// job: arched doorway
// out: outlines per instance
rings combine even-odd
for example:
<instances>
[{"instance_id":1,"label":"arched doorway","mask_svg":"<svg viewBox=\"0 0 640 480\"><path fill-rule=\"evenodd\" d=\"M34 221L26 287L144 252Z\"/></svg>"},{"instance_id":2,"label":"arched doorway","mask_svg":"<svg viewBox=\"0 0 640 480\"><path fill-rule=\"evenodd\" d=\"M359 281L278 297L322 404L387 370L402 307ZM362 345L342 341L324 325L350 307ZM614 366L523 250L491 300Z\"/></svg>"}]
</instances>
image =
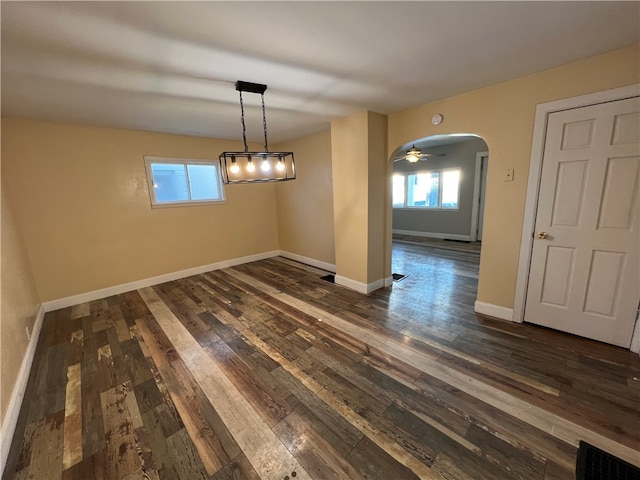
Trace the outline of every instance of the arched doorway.
<instances>
[{"instance_id":1,"label":"arched doorway","mask_svg":"<svg viewBox=\"0 0 640 480\"><path fill-rule=\"evenodd\" d=\"M487 144L481 137L471 134L429 136L398 147L392 155L391 227L388 240L391 247L391 270L397 282L395 288L420 297L424 305L444 304L458 298L460 291L469 292L469 307L472 311L477 288L487 174L489 154ZM407 275L406 279L398 279L399 275Z\"/></svg>"}]
</instances>

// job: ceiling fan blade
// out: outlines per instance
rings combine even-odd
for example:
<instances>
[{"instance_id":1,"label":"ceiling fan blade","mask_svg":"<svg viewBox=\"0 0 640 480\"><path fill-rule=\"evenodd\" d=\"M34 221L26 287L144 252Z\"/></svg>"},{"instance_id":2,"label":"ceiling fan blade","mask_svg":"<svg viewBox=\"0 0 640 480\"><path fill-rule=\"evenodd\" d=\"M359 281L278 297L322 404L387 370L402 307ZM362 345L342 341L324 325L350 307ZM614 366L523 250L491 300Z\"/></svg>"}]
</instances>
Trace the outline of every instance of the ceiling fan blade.
<instances>
[{"instance_id":1,"label":"ceiling fan blade","mask_svg":"<svg viewBox=\"0 0 640 480\"><path fill-rule=\"evenodd\" d=\"M393 159L393 162L397 162L403 160L407 159L406 158L405 156L400 156L402 157L397 157Z\"/></svg>"},{"instance_id":2,"label":"ceiling fan blade","mask_svg":"<svg viewBox=\"0 0 640 480\"><path fill-rule=\"evenodd\" d=\"M421 159L423 157L442 157L448 155L445 153L436 153L438 154L430 153L421 153L420 155Z\"/></svg>"}]
</instances>

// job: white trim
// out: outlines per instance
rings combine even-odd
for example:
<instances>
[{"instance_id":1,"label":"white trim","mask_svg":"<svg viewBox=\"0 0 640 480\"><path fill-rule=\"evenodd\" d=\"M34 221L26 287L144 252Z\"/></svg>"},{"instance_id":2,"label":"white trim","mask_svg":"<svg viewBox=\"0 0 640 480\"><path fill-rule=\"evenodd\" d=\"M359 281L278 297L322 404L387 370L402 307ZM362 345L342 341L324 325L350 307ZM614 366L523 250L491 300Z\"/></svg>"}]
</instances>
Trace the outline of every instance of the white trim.
<instances>
[{"instance_id":1,"label":"white trim","mask_svg":"<svg viewBox=\"0 0 640 480\"><path fill-rule=\"evenodd\" d=\"M481 314L486 315L500 319L511 321L514 321L513 316L513 309L501 306L478 301L475 301L474 307L474 311Z\"/></svg>"},{"instance_id":2,"label":"white trim","mask_svg":"<svg viewBox=\"0 0 640 480\"><path fill-rule=\"evenodd\" d=\"M488 150L483 152L477 152L476 154L473 192L472 209L470 233L470 241L477 241L477 235L479 220L479 208L481 188L481 184L482 160L484 157L489 158L489 154Z\"/></svg>"},{"instance_id":3,"label":"white trim","mask_svg":"<svg viewBox=\"0 0 640 480\"><path fill-rule=\"evenodd\" d=\"M635 353L640 354L640 320L636 317L636 321L633 334L632 335L630 350Z\"/></svg>"},{"instance_id":4,"label":"white trim","mask_svg":"<svg viewBox=\"0 0 640 480\"><path fill-rule=\"evenodd\" d=\"M274 257L280 255L280 250L266 252L222 261L211 264L200 266L126 283L88 292L50 301L43 302L43 306L46 312L63 308L111 296L138 289L211 271L230 267L242 264Z\"/></svg>"},{"instance_id":5,"label":"white trim","mask_svg":"<svg viewBox=\"0 0 640 480\"><path fill-rule=\"evenodd\" d=\"M393 278L393 276L389 276L384 279L384 285L382 286L387 287L392 286L394 281Z\"/></svg>"},{"instance_id":6,"label":"white trim","mask_svg":"<svg viewBox=\"0 0 640 480\"><path fill-rule=\"evenodd\" d=\"M159 208L189 206L197 205L220 204L226 203L226 197L222 177L220 160L166 157L144 156L145 168L151 204L151 208ZM151 167L153 163L160 164L179 164L183 165L186 178L187 192L190 197L186 200L161 202L157 200L155 184ZM219 198L200 200L195 200L192 198L191 185L188 168L189 165L206 165L216 167L216 185L220 194Z\"/></svg>"},{"instance_id":7,"label":"white trim","mask_svg":"<svg viewBox=\"0 0 640 480\"><path fill-rule=\"evenodd\" d=\"M471 241L471 236L469 235L452 234L444 233L428 232L392 229L392 234L397 234L414 236L440 239L444 239L464 241Z\"/></svg>"},{"instance_id":8,"label":"white trim","mask_svg":"<svg viewBox=\"0 0 640 480\"><path fill-rule=\"evenodd\" d=\"M336 268L335 264L332 264L318 260L308 257L296 254L291 252L280 250L279 253L280 256L306 264L329 272L336 273Z\"/></svg>"},{"instance_id":9,"label":"white trim","mask_svg":"<svg viewBox=\"0 0 640 480\"><path fill-rule=\"evenodd\" d=\"M477 241L478 214L479 210L480 178L482 158L482 152L477 152L476 154L472 201L472 209L470 231L470 237L471 241Z\"/></svg>"},{"instance_id":10,"label":"white trim","mask_svg":"<svg viewBox=\"0 0 640 480\"><path fill-rule=\"evenodd\" d=\"M351 289L360 293L367 294L384 287L385 283L385 279L380 279L370 283L366 284L362 282L357 281L335 274L335 284L337 284Z\"/></svg>"},{"instance_id":11,"label":"white trim","mask_svg":"<svg viewBox=\"0 0 640 480\"><path fill-rule=\"evenodd\" d=\"M640 83L628 86L537 105L534 126L530 166L519 256L513 312L513 322L524 322L526 295L528 286L529 272L539 188L548 116L552 113L602 103L640 96Z\"/></svg>"},{"instance_id":12,"label":"white trim","mask_svg":"<svg viewBox=\"0 0 640 480\"><path fill-rule=\"evenodd\" d=\"M22 361L15 385L11 394L5 416L0 431L0 475L4 472L12 440L17 424L20 411L33 361L45 314L44 306L40 304L34 323L30 339Z\"/></svg>"}]
</instances>

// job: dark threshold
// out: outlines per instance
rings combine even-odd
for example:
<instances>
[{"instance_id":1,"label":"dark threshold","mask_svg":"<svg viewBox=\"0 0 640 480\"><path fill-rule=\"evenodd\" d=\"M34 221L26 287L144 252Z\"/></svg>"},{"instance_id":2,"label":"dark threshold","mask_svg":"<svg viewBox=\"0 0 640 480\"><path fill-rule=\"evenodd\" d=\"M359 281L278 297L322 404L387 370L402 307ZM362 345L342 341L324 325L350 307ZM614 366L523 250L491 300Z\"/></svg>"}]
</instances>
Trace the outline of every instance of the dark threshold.
<instances>
[{"instance_id":1,"label":"dark threshold","mask_svg":"<svg viewBox=\"0 0 640 480\"><path fill-rule=\"evenodd\" d=\"M319 278L322 280L327 281L331 283L335 283L335 276L334 274L330 274ZM392 273L393 281L400 281L407 277L407 275Z\"/></svg>"}]
</instances>

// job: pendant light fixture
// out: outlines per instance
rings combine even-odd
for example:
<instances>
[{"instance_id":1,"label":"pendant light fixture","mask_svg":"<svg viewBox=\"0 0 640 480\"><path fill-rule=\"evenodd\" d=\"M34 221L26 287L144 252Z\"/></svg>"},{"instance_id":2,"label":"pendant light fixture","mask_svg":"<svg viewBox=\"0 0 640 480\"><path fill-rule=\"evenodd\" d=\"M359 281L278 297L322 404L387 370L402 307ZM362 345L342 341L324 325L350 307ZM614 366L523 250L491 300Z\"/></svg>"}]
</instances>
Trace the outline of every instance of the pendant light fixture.
<instances>
[{"instance_id":1,"label":"pendant light fixture","mask_svg":"<svg viewBox=\"0 0 640 480\"><path fill-rule=\"evenodd\" d=\"M223 152L219 157L221 163L223 184L276 182L292 180L296 178L293 152L269 152L267 136L266 115L264 99L264 92L268 89L266 85L240 81L236 81L236 89L240 95L241 118L244 152ZM261 94L262 105L264 136L264 152L248 152L244 113L243 92Z\"/></svg>"}]
</instances>

